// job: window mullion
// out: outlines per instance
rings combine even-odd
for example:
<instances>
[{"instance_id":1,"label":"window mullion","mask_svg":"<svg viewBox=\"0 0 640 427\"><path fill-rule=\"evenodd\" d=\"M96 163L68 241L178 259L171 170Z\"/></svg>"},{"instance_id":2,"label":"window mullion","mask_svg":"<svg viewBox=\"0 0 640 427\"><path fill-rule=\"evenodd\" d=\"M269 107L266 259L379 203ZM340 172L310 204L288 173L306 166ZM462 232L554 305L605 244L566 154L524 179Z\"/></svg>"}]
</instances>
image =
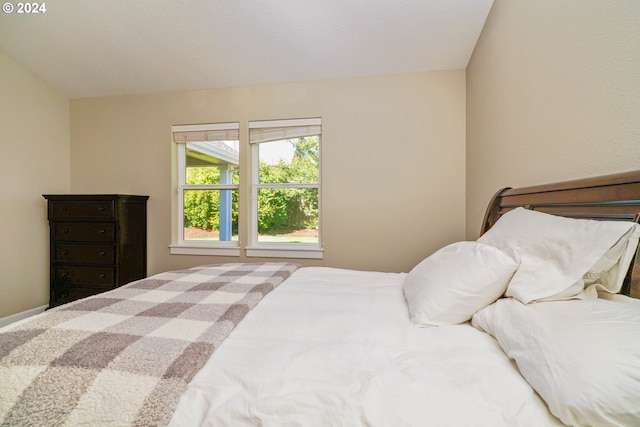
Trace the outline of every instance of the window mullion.
<instances>
[{"instance_id":1,"label":"window mullion","mask_svg":"<svg viewBox=\"0 0 640 427\"><path fill-rule=\"evenodd\" d=\"M315 183L265 183L261 184L256 184L256 188L260 189L277 188L319 188L319 184Z\"/></svg>"},{"instance_id":2,"label":"window mullion","mask_svg":"<svg viewBox=\"0 0 640 427\"><path fill-rule=\"evenodd\" d=\"M251 147L251 211L250 236L249 240L251 246L256 246L258 243L258 196L259 174L259 144L252 144Z\"/></svg>"},{"instance_id":3,"label":"window mullion","mask_svg":"<svg viewBox=\"0 0 640 427\"><path fill-rule=\"evenodd\" d=\"M178 240L179 244L183 244L184 242L184 186L186 178L186 144L180 143L178 146L178 219Z\"/></svg>"},{"instance_id":4,"label":"window mullion","mask_svg":"<svg viewBox=\"0 0 640 427\"><path fill-rule=\"evenodd\" d=\"M239 184L188 184L187 185L183 185L178 188L185 190L235 190L239 189Z\"/></svg>"}]
</instances>

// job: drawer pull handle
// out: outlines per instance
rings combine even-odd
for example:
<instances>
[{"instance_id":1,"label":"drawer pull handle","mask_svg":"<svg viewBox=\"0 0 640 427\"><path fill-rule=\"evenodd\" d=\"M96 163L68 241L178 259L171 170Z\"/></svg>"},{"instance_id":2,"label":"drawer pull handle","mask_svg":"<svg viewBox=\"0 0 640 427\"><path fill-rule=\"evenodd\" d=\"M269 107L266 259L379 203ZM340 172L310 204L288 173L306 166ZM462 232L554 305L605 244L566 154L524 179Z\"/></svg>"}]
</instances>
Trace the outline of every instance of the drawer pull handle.
<instances>
[{"instance_id":1,"label":"drawer pull handle","mask_svg":"<svg viewBox=\"0 0 640 427\"><path fill-rule=\"evenodd\" d=\"M61 253L64 255L68 255L69 253L69 251L67 250L65 250Z\"/></svg>"},{"instance_id":2,"label":"drawer pull handle","mask_svg":"<svg viewBox=\"0 0 640 427\"><path fill-rule=\"evenodd\" d=\"M104 250L103 252L102 250L100 253L101 256L104 256L105 254Z\"/></svg>"},{"instance_id":3,"label":"drawer pull handle","mask_svg":"<svg viewBox=\"0 0 640 427\"><path fill-rule=\"evenodd\" d=\"M67 206L63 206L62 209L63 211L67 211Z\"/></svg>"},{"instance_id":4,"label":"drawer pull handle","mask_svg":"<svg viewBox=\"0 0 640 427\"><path fill-rule=\"evenodd\" d=\"M99 233L102 234L106 233L106 230L105 229L101 229L100 228Z\"/></svg>"},{"instance_id":5,"label":"drawer pull handle","mask_svg":"<svg viewBox=\"0 0 640 427\"><path fill-rule=\"evenodd\" d=\"M64 230L63 228L63 233L68 233L69 231L66 227Z\"/></svg>"},{"instance_id":6,"label":"drawer pull handle","mask_svg":"<svg viewBox=\"0 0 640 427\"><path fill-rule=\"evenodd\" d=\"M63 272L62 275L63 278L65 278L69 277L69 273L67 272Z\"/></svg>"},{"instance_id":7,"label":"drawer pull handle","mask_svg":"<svg viewBox=\"0 0 640 427\"><path fill-rule=\"evenodd\" d=\"M99 276L99 278L103 279L107 276L103 273L101 273Z\"/></svg>"},{"instance_id":8,"label":"drawer pull handle","mask_svg":"<svg viewBox=\"0 0 640 427\"><path fill-rule=\"evenodd\" d=\"M105 211L105 208L101 206L101 207L98 208L98 211L101 212Z\"/></svg>"}]
</instances>

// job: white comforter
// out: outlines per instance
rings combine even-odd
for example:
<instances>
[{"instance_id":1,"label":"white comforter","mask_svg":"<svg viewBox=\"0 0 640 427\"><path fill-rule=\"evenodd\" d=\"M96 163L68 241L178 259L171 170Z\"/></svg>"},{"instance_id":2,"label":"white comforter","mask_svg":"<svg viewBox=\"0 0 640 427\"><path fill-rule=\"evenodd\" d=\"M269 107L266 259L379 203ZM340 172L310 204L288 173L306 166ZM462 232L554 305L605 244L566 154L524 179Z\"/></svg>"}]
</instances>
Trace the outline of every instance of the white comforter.
<instances>
[{"instance_id":1,"label":"white comforter","mask_svg":"<svg viewBox=\"0 0 640 427\"><path fill-rule=\"evenodd\" d=\"M182 397L172 420L171 426L243 426L254 425L277 426L541 426L559 424L492 338L467 324L447 327L419 328L411 324L401 286L404 274L365 272L308 266L299 270L265 298L236 328L192 381Z\"/></svg>"}]
</instances>

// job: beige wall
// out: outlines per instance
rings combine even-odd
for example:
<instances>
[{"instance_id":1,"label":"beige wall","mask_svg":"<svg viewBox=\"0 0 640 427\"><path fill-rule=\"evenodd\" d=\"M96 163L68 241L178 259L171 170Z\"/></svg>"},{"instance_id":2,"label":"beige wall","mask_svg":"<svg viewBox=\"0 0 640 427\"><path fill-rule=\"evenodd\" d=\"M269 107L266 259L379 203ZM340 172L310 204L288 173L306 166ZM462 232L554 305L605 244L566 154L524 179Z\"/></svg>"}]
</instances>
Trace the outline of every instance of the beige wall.
<instances>
[{"instance_id":1,"label":"beige wall","mask_svg":"<svg viewBox=\"0 0 640 427\"><path fill-rule=\"evenodd\" d=\"M239 121L241 125L241 166L247 167L246 124L248 120L318 117L323 118L322 161L323 218L325 253L323 262L309 261L304 264L375 270L406 271L421 259L443 245L464 238L465 132L465 71L459 70L294 84L71 100L71 179L73 192L117 192L149 195L148 235L149 273L212 262L245 261L245 258L170 255L168 246L171 242L172 224L172 197L175 193L175 145L171 142L170 127L175 124ZM241 186L243 207L247 206L248 184L246 178ZM240 232L246 236L248 218L240 218Z\"/></svg>"},{"instance_id":2,"label":"beige wall","mask_svg":"<svg viewBox=\"0 0 640 427\"><path fill-rule=\"evenodd\" d=\"M69 192L70 185L69 101L55 90L31 74L0 51L0 179L3 183L1 195L0 223L3 228L0 250L0 318L47 304L48 300L49 266L49 239L46 212L46 202L42 197L42 193Z\"/></svg>"},{"instance_id":3,"label":"beige wall","mask_svg":"<svg viewBox=\"0 0 640 427\"><path fill-rule=\"evenodd\" d=\"M640 26L640 3L636 0L598 0L576 1L538 0L496 0L467 69L467 220L466 235L470 240L477 237L485 207L489 199L500 187L529 185L613 173L640 168Z\"/></svg>"}]
</instances>

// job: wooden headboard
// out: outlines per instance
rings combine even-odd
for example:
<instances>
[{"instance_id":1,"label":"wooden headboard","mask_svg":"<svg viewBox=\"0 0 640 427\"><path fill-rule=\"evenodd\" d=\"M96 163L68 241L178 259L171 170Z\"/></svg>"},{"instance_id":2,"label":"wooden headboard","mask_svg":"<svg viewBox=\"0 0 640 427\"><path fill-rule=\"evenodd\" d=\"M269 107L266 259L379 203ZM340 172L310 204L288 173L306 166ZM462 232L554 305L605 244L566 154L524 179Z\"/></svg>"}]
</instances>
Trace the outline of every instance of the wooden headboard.
<instances>
[{"instance_id":1,"label":"wooden headboard","mask_svg":"<svg viewBox=\"0 0 640 427\"><path fill-rule=\"evenodd\" d=\"M640 222L640 170L616 174L521 188L504 188L497 192L492 199L486 211L482 226L482 233L486 232L504 213L517 207L522 207L551 214L574 218L602 220L615 220ZM640 263L637 251L630 267L622 292L635 298L640 298Z\"/></svg>"}]
</instances>

